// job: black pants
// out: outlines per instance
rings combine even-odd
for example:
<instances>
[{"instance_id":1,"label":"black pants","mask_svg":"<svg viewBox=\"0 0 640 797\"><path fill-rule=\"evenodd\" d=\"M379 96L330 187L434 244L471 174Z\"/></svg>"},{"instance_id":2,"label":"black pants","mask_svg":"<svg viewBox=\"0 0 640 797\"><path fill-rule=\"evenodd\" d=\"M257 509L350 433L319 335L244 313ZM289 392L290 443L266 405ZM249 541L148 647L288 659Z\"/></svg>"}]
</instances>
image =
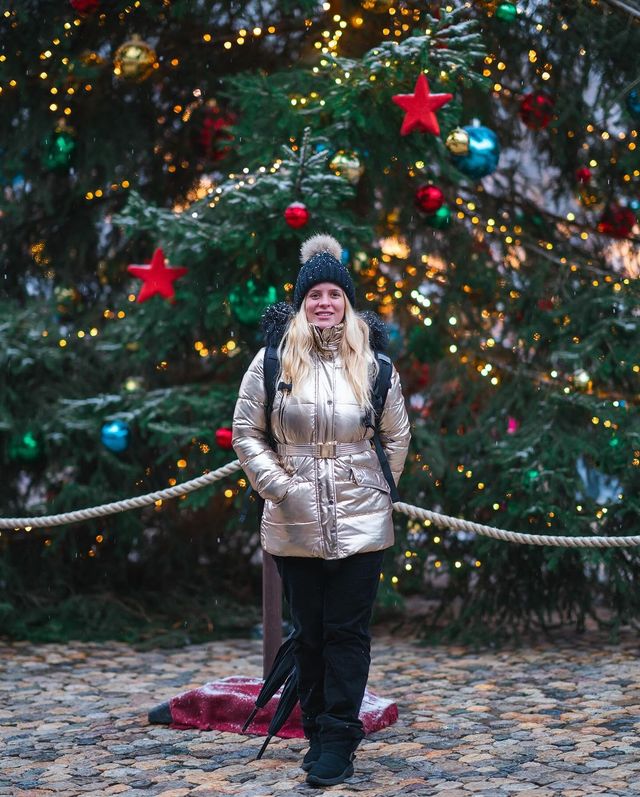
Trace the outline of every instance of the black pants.
<instances>
[{"instance_id":1,"label":"black pants","mask_svg":"<svg viewBox=\"0 0 640 797\"><path fill-rule=\"evenodd\" d=\"M294 652L298 678L298 690L306 736L318 729L324 739L349 739L357 743L364 735L359 713L369 673L371 640L369 626L374 599L377 591L384 551L354 554L344 559L331 560L303 557L273 557L281 577L295 632L296 643Z\"/></svg>"}]
</instances>

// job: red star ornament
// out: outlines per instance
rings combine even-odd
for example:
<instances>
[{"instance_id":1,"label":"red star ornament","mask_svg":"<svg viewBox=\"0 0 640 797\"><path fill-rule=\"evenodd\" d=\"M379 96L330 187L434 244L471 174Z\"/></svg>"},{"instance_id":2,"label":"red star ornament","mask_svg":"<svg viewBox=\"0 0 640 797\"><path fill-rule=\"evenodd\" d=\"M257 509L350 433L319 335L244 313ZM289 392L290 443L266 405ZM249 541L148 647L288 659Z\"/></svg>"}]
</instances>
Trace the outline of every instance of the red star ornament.
<instances>
[{"instance_id":1,"label":"red star ornament","mask_svg":"<svg viewBox=\"0 0 640 797\"><path fill-rule=\"evenodd\" d=\"M400 131L401 135L407 135L415 130L439 135L440 129L435 112L451 100L454 96L448 93L436 94L431 94L426 76L421 72L416 82L413 94L395 95L391 98L394 102L406 111L402 126Z\"/></svg>"},{"instance_id":2,"label":"red star ornament","mask_svg":"<svg viewBox=\"0 0 640 797\"><path fill-rule=\"evenodd\" d=\"M138 303L144 302L157 293L168 299L173 299L175 294L172 282L185 275L189 270L185 267L167 267L162 248L157 248L154 253L150 264L144 265L128 265L127 270L134 276L142 279L144 283L137 298Z\"/></svg>"}]
</instances>

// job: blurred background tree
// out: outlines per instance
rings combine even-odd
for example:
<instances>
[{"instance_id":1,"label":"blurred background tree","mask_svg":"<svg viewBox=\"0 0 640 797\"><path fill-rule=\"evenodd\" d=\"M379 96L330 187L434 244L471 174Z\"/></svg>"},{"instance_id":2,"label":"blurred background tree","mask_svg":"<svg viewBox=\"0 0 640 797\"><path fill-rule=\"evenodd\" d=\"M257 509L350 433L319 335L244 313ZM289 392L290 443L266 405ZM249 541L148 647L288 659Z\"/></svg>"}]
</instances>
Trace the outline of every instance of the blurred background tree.
<instances>
[{"instance_id":1,"label":"blurred background tree","mask_svg":"<svg viewBox=\"0 0 640 797\"><path fill-rule=\"evenodd\" d=\"M58 512L159 489L215 468L231 458L228 430L240 376L260 344L259 319L265 305L291 296L300 242L315 232L330 231L341 241L359 287L358 305L384 315L413 419L414 444L400 488L404 501L511 530L574 535L639 533L640 425L637 420L639 292L637 125L640 119L640 13L622 1L416 3L381 0L257 4L95 0L30 1L5 10L0 35L1 316L0 501L4 517ZM142 618L171 589L176 635L228 630L226 598L256 606L260 573L256 515L241 529L237 520L247 485L241 475L174 502L65 528L2 531L3 626L8 633L57 636L116 624L117 608ZM396 516L397 545L387 556L379 603L394 606L413 593L425 597L431 613L415 627L477 636L570 621L581 627L590 614L614 625L638 621L636 550L594 551L512 546L421 524ZM153 257L167 284L165 297L137 277Z\"/></svg>"}]
</instances>

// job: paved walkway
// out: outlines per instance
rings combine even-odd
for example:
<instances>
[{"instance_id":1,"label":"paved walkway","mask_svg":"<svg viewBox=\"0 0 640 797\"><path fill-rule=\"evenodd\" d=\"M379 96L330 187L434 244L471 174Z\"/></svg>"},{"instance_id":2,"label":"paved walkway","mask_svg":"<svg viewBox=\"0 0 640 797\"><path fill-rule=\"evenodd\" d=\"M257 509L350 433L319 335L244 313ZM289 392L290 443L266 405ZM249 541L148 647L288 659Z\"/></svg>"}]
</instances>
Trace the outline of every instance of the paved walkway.
<instances>
[{"instance_id":1,"label":"paved walkway","mask_svg":"<svg viewBox=\"0 0 640 797\"><path fill-rule=\"evenodd\" d=\"M476 653L457 647L424 648L410 641L376 637L370 688L399 702L400 721L363 742L356 761L356 774L348 783L325 790L333 795L384 796L407 795L552 797L588 797L592 795L640 795L640 663L634 638L614 647L593 633L586 637L521 649ZM319 794L305 784L299 765L304 740L274 740L262 762L253 760L260 744L257 738L214 732L180 731L146 724L146 710L176 693L231 674L260 675L261 664L260 642L233 640L168 651L137 652L123 644L30 645L0 643L0 794L15 797L86 797L162 795L168 797L235 795L258 797Z\"/></svg>"}]
</instances>

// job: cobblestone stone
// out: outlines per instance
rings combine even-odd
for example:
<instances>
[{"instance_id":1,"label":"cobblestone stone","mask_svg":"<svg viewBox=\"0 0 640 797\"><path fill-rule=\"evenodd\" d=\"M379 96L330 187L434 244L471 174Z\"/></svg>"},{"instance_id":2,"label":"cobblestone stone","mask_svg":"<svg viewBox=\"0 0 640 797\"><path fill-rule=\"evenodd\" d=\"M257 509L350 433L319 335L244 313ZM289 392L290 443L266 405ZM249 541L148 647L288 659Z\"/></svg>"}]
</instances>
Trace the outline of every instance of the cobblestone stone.
<instances>
[{"instance_id":1,"label":"cobblestone stone","mask_svg":"<svg viewBox=\"0 0 640 797\"><path fill-rule=\"evenodd\" d=\"M355 775L349 782L329 789L333 797L392 797L396 795L459 797L551 797L640 796L638 781L640 736L640 665L637 642L631 637L614 646L594 632L581 637L494 652L474 651L459 646L427 647L408 640L385 637L374 639L370 689L399 703L400 721L365 740L357 753ZM261 739L219 732L180 731L147 723L147 711L177 693L229 675L260 675L261 643L249 640L232 640L177 649L140 652L124 644L83 643L40 645L0 642L0 797L224 797L311 797L299 765L305 741L274 739L262 761L255 760Z\"/></svg>"}]
</instances>

